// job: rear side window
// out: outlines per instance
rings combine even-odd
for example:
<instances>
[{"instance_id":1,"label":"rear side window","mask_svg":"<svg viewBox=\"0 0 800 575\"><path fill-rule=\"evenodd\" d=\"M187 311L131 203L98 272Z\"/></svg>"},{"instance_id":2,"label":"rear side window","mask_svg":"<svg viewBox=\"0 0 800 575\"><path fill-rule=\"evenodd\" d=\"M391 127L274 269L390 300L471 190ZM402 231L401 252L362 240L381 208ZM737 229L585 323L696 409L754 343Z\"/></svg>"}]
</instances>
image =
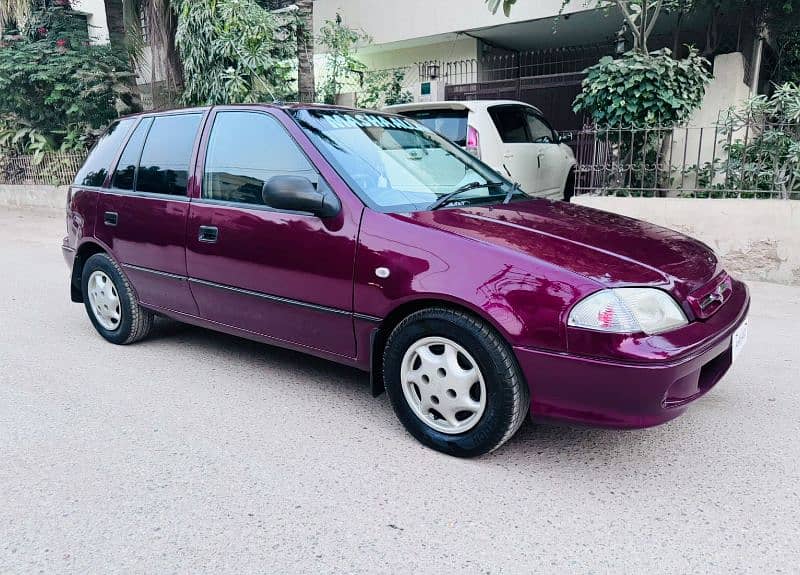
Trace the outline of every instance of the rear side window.
<instances>
[{"instance_id":1,"label":"rear side window","mask_svg":"<svg viewBox=\"0 0 800 575\"><path fill-rule=\"evenodd\" d=\"M74 180L74 185L83 186L99 187L103 185L112 163L122 143L135 122L136 118L128 118L111 125L98 141Z\"/></svg>"},{"instance_id":2,"label":"rear side window","mask_svg":"<svg viewBox=\"0 0 800 575\"><path fill-rule=\"evenodd\" d=\"M421 123L433 131L455 143L460 146L465 147L467 143L468 119L468 110L414 110L402 113L402 115L413 119Z\"/></svg>"},{"instance_id":3,"label":"rear side window","mask_svg":"<svg viewBox=\"0 0 800 575\"><path fill-rule=\"evenodd\" d=\"M117 189L126 190L134 190L135 176L145 138L152 122L152 118L147 118L141 121L130 138L121 156L112 180L112 187Z\"/></svg>"},{"instance_id":4,"label":"rear side window","mask_svg":"<svg viewBox=\"0 0 800 575\"><path fill-rule=\"evenodd\" d=\"M136 182L136 191L150 193L178 196L185 196L187 191L188 174L196 135L202 118L202 114L179 114L179 115L155 117L142 152Z\"/></svg>"},{"instance_id":5,"label":"rear side window","mask_svg":"<svg viewBox=\"0 0 800 575\"><path fill-rule=\"evenodd\" d=\"M314 182L320 180L317 172L292 138L275 118L264 114L248 112L220 112L216 116L209 140L204 172L203 198L247 204L264 205L262 198L263 185L273 177L282 175L303 176Z\"/></svg>"},{"instance_id":6,"label":"rear side window","mask_svg":"<svg viewBox=\"0 0 800 575\"><path fill-rule=\"evenodd\" d=\"M504 143L528 143L532 140L529 139L526 110L522 107L518 106L503 106L490 108L489 113Z\"/></svg>"}]
</instances>

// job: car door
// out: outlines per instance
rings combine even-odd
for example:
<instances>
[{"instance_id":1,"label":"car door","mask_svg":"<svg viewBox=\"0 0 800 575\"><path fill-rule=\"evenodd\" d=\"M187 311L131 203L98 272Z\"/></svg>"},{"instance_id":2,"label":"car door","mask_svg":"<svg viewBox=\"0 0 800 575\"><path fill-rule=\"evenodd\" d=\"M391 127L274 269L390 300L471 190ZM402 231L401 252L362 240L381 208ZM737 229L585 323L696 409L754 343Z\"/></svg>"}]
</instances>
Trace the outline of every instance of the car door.
<instances>
[{"instance_id":1,"label":"car door","mask_svg":"<svg viewBox=\"0 0 800 575\"><path fill-rule=\"evenodd\" d=\"M255 110L220 109L216 111L204 137L206 150L197 173L202 175L201 196L192 200L187 231L187 265L191 284L202 318L277 340L346 357L355 357L352 306L352 282L359 214L348 214L345 208L336 216L324 219L308 214L278 210L267 206L262 199L263 185L273 177L290 175L308 178L317 186L328 185L288 131L289 119L284 123L271 113Z\"/></svg>"},{"instance_id":2,"label":"car door","mask_svg":"<svg viewBox=\"0 0 800 575\"><path fill-rule=\"evenodd\" d=\"M538 195L546 189L540 175L541 158L539 146L532 144L530 134L525 106L511 104L494 106L487 109L500 137L500 168L512 179L520 183L522 189L531 194Z\"/></svg>"},{"instance_id":3,"label":"car door","mask_svg":"<svg viewBox=\"0 0 800 575\"><path fill-rule=\"evenodd\" d=\"M197 309L187 280L185 238L189 207L188 189L191 163L204 113L177 113L168 115L142 118L131 135L119 159L108 188L101 192L97 210L97 237L109 247L131 281L142 303L148 307L196 315Z\"/></svg>"},{"instance_id":4,"label":"car door","mask_svg":"<svg viewBox=\"0 0 800 575\"><path fill-rule=\"evenodd\" d=\"M532 146L536 152L538 179L538 194L547 197L556 197L560 199L563 195L563 179L565 158L556 134L546 121L532 107L524 110L527 121L529 136Z\"/></svg>"}]
</instances>

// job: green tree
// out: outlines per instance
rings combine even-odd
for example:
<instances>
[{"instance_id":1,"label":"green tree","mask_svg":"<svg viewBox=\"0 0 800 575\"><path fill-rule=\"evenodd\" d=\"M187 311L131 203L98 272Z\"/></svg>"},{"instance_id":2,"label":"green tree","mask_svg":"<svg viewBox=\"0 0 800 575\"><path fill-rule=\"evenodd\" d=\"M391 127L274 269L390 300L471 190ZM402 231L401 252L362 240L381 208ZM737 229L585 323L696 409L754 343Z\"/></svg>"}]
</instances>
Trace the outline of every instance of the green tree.
<instances>
[{"instance_id":1,"label":"green tree","mask_svg":"<svg viewBox=\"0 0 800 575\"><path fill-rule=\"evenodd\" d=\"M188 104L213 104L270 101L290 94L291 77L294 67L293 30L281 25L272 13L259 6L254 0L176 0L178 4L178 22L176 42L185 72L184 102Z\"/></svg>"},{"instance_id":2,"label":"green tree","mask_svg":"<svg viewBox=\"0 0 800 575\"><path fill-rule=\"evenodd\" d=\"M35 146L35 151L80 147L116 117L136 110L137 102L128 84L131 76L125 56L109 46L89 45L85 19L74 13L65 4L31 11L20 37L0 46L0 113L4 127L3 142L19 151L26 151L27 145Z\"/></svg>"},{"instance_id":3,"label":"green tree","mask_svg":"<svg viewBox=\"0 0 800 575\"><path fill-rule=\"evenodd\" d=\"M366 67L355 55L356 49L359 43L367 43L372 40L366 33L361 30L350 28L342 22L341 16L337 14L336 19L326 21L320 31L319 40L326 50L326 58L325 79L321 90L326 103L331 104L335 103L336 96L340 94L344 85L356 76L365 74Z\"/></svg>"},{"instance_id":4,"label":"green tree","mask_svg":"<svg viewBox=\"0 0 800 575\"><path fill-rule=\"evenodd\" d=\"M364 88L358 99L358 105L365 108L374 109L379 109L385 106L408 103L413 101L413 95L405 88L405 72L399 69L391 70L370 71L365 74Z\"/></svg>"}]
</instances>

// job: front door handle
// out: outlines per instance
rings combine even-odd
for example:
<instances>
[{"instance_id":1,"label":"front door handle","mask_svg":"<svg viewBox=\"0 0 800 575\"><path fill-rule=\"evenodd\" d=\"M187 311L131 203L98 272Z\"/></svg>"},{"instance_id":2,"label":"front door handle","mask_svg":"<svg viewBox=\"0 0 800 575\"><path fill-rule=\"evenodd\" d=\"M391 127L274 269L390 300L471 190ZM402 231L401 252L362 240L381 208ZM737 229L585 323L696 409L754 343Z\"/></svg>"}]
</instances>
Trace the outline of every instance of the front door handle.
<instances>
[{"instance_id":1,"label":"front door handle","mask_svg":"<svg viewBox=\"0 0 800 575\"><path fill-rule=\"evenodd\" d=\"M541 168L542 166L542 158L546 155L542 152L540 152L537 156L538 168Z\"/></svg>"},{"instance_id":2,"label":"front door handle","mask_svg":"<svg viewBox=\"0 0 800 575\"><path fill-rule=\"evenodd\" d=\"M216 243L218 239L219 232L217 227L211 226L200 226L199 230L198 241L205 243Z\"/></svg>"},{"instance_id":3,"label":"front door handle","mask_svg":"<svg viewBox=\"0 0 800 575\"><path fill-rule=\"evenodd\" d=\"M113 227L118 225L118 213L108 211L104 213L104 218L103 220L105 225Z\"/></svg>"}]
</instances>

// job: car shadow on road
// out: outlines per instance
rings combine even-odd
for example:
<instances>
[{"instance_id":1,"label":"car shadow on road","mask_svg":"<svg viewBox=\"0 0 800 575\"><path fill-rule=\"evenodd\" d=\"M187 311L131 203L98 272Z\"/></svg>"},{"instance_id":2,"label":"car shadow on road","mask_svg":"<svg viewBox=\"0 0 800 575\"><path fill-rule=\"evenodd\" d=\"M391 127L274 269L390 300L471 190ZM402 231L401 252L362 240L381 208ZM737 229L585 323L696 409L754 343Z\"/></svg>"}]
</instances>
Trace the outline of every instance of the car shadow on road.
<instances>
[{"instance_id":1,"label":"car shadow on road","mask_svg":"<svg viewBox=\"0 0 800 575\"><path fill-rule=\"evenodd\" d=\"M247 368L293 372L312 385L324 385L324 392L359 398L368 408L362 411L366 424L378 426L395 417L387 400L373 400L370 394L368 375L360 370L301 353L159 317L153 331L146 342L155 343L166 340L175 340L201 352L204 356L221 362L235 358L236 364ZM672 432L666 426L643 430L614 430L526 420L521 429L502 448L476 461L502 466L517 466L522 462L538 465L560 465L569 457L570 464L603 465L611 463L621 456L635 454L644 461L657 456L664 442L654 440Z\"/></svg>"}]
</instances>

